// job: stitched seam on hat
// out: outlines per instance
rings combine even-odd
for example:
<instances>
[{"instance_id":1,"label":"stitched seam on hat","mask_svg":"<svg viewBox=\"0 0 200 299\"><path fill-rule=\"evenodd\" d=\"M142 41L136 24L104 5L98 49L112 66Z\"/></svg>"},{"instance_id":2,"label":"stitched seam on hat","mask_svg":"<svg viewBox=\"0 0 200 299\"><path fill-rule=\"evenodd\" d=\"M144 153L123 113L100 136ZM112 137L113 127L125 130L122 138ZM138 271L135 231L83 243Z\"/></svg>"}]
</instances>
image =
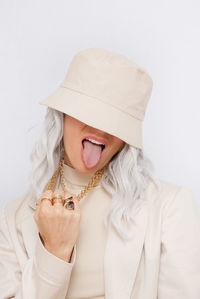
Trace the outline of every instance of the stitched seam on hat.
<instances>
[{"instance_id":1,"label":"stitched seam on hat","mask_svg":"<svg viewBox=\"0 0 200 299\"><path fill-rule=\"evenodd\" d=\"M78 91L72 88L67 87L61 84L60 87L72 90L80 94L82 94L89 97L94 98L104 103L105 104L107 104L115 108L115 109L117 108L113 105L109 103L104 102L102 99L96 98L98 97L88 95L83 92ZM133 117L139 120L139 121L143 121L136 116L134 116L127 112L123 110L117 106L118 109L123 112L131 116L132 117ZM139 109L135 108L134 109L140 112L141 114L141 111Z\"/></svg>"}]
</instances>

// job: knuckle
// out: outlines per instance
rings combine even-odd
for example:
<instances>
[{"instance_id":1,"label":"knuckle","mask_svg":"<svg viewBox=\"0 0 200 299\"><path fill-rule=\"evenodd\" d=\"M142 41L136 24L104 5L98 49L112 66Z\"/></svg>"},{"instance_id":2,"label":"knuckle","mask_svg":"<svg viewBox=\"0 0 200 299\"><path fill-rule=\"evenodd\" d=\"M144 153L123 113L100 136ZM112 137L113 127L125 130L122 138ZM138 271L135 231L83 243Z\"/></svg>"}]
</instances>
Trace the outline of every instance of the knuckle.
<instances>
[{"instance_id":1,"label":"knuckle","mask_svg":"<svg viewBox=\"0 0 200 299\"><path fill-rule=\"evenodd\" d=\"M64 213L65 217L70 220L72 220L74 216L74 212L70 211L71 210L66 210Z\"/></svg>"},{"instance_id":2,"label":"knuckle","mask_svg":"<svg viewBox=\"0 0 200 299\"><path fill-rule=\"evenodd\" d=\"M72 212L66 209L65 209L63 214L67 217L69 218L72 217Z\"/></svg>"},{"instance_id":3,"label":"knuckle","mask_svg":"<svg viewBox=\"0 0 200 299\"><path fill-rule=\"evenodd\" d=\"M79 212L75 212L74 211L73 216L76 220L79 220L81 218L81 214Z\"/></svg>"}]
</instances>

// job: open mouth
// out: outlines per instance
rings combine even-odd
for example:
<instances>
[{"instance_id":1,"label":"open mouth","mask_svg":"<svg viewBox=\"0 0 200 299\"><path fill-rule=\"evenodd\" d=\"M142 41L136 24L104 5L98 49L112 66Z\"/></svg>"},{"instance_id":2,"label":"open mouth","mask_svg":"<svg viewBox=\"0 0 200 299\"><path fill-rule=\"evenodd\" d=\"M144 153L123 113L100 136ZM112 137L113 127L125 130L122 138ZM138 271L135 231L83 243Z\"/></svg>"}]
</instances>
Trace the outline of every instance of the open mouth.
<instances>
[{"instance_id":1,"label":"open mouth","mask_svg":"<svg viewBox=\"0 0 200 299\"><path fill-rule=\"evenodd\" d=\"M104 151L106 146L104 145L106 144L98 144L91 141L85 138L82 140L82 145L84 150L84 142L87 141L95 145L97 145L101 147L101 151L103 152Z\"/></svg>"},{"instance_id":2,"label":"open mouth","mask_svg":"<svg viewBox=\"0 0 200 299\"><path fill-rule=\"evenodd\" d=\"M88 168L95 167L100 161L107 145L107 141L104 139L95 136L89 135L91 136L84 136L84 138L82 140L82 145L81 154L82 160L86 168Z\"/></svg>"}]
</instances>

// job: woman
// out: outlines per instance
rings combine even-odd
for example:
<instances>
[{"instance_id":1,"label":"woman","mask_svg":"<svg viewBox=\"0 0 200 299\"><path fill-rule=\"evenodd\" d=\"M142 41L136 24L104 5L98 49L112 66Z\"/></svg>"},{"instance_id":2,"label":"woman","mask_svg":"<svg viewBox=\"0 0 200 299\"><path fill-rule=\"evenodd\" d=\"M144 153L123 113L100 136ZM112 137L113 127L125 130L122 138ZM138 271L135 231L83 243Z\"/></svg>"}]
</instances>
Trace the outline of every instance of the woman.
<instances>
[{"instance_id":1,"label":"woman","mask_svg":"<svg viewBox=\"0 0 200 299\"><path fill-rule=\"evenodd\" d=\"M197 203L191 189L161 180L155 178L151 162L144 154L142 143L142 123L152 88L152 79L146 71L124 56L101 48L89 48L79 52L74 56L64 81L48 98L40 103L48 107L41 138L37 142L31 154L32 170L29 177L30 185L26 193L21 197L6 203L1 211L0 242L0 298L35 299L93 298L120 299L200 299L200 223Z\"/></svg>"}]
</instances>

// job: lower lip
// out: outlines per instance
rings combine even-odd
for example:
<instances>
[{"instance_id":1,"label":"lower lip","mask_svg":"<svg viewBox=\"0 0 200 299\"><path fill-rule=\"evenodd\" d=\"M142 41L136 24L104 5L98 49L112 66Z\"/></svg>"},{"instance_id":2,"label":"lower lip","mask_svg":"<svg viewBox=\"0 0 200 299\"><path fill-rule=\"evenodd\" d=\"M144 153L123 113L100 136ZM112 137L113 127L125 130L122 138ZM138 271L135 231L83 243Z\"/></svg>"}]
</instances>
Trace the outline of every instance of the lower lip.
<instances>
[{"instance_id":1,"label":"lower lip","mask_svg":"<svg viewBox=\"0 0 200 299\"><path fill-rule=\"evenodd\" d=\"M102 152L101 150L101 154L98 162L96 165L92 166L93 167L87 167L85 164L83 157L83 149L84 151L82 142L81 140L81 154L82 160L84 163L84 164L87 168L91 168L96 166L97 165L98 165L98 164L100 161L104 152L105 152L106 146L103 150Z\"/></svg>"}]
</instances>

